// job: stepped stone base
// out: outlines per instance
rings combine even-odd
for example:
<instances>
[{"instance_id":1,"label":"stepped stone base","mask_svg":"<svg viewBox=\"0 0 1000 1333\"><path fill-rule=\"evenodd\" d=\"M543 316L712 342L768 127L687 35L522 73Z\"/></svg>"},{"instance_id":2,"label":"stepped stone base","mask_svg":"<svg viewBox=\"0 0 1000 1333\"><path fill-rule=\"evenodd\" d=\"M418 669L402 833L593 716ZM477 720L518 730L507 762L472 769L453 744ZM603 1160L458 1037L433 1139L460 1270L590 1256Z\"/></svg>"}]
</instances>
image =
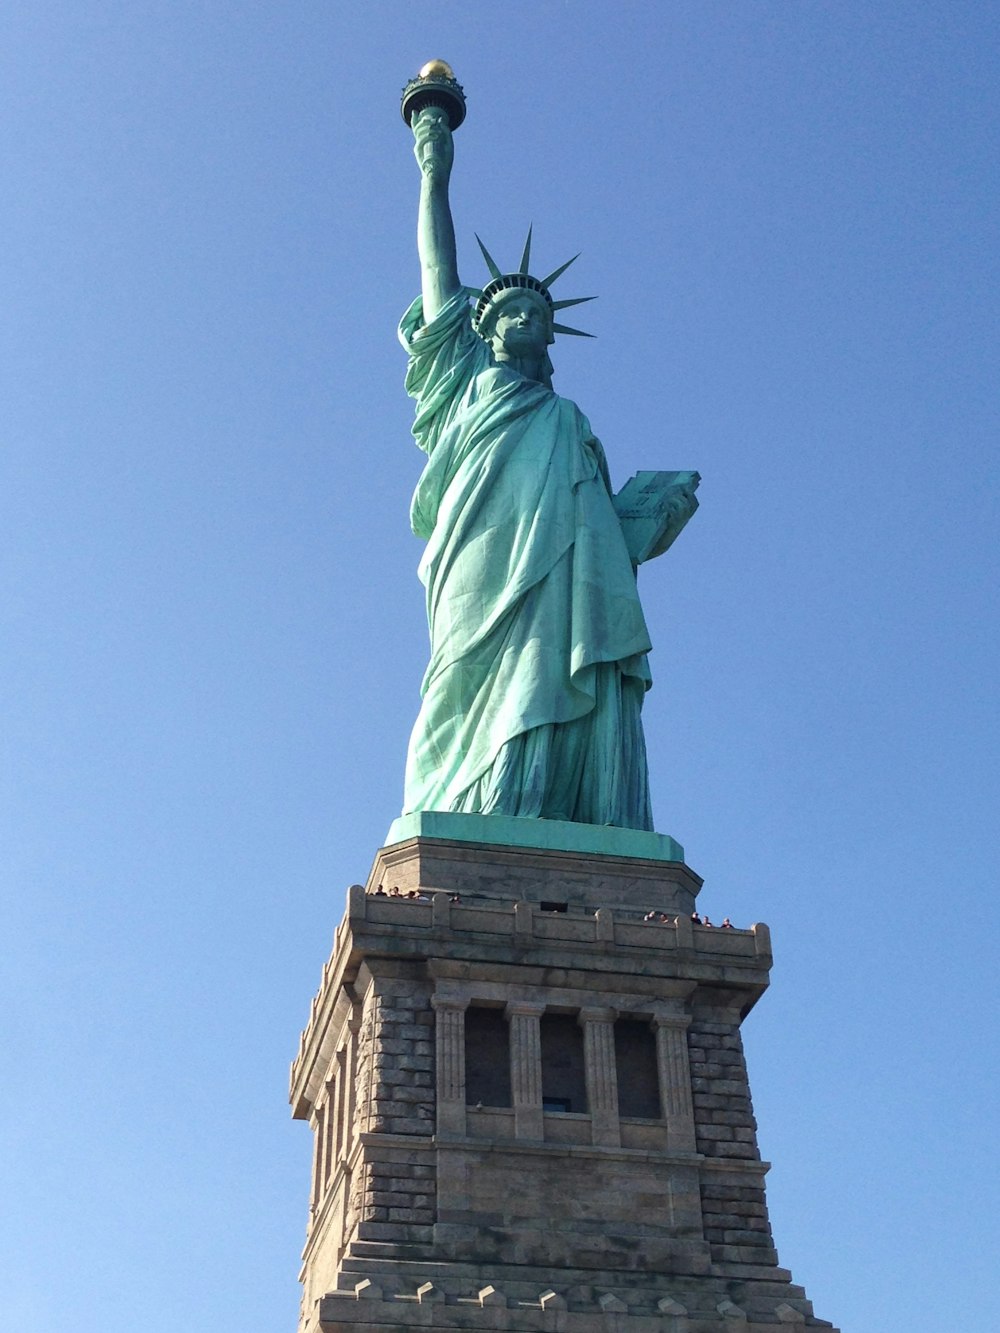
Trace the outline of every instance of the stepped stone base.
<instances>
[{"instance_id":1,"label":"stepped stone base","mask_svg":"<svg viewBox=\"0 0 1000 1333\"><path fill-rule=\"evenodd\" d=\"M655 1285L651 1280L623 1282L621 1277L587 1270L562 1270L555 1275L543 1269L520 1268L483 1270L461 1263L416 1267L383 1265L380 1284L377 1267L347 1262L341 1274L341 1287L320 1300L319 1327L326 1333L353 1333L360 1328L421 1328L439 1330L568 1330L574 1333L607 1333L608 1329L632 1333L761 1333L775 1333L784 1324L830 1329L830 1325L814 1319L803 1289L784 1282L739 1282L731 1295L725 1283L677 1278Z\"/></svg>"},{"instance_id":2,"label":"stepped stone base","mask_svg":"<svg viewBox=\"0 0 1000 1333\"><path fill-rule=\"evenodd\" d=\"M766 987L771 958L768 928L724 930L692 925L690 915L701 881L680 861L543 846L523 847L419 835L380 850L367 887L353 886L291 1074L292 1113L311 1122L316 1142L300 1333L411 1328L713 1333L759 1330L790 1324L829 1329L778 1262L770 1231L739 1025ZM649 909L669 916L669 922L642 920ZM420 897L386 896L393 887ZM663 839L653 852L678 846Z\"/></svg>"}]
</instances>

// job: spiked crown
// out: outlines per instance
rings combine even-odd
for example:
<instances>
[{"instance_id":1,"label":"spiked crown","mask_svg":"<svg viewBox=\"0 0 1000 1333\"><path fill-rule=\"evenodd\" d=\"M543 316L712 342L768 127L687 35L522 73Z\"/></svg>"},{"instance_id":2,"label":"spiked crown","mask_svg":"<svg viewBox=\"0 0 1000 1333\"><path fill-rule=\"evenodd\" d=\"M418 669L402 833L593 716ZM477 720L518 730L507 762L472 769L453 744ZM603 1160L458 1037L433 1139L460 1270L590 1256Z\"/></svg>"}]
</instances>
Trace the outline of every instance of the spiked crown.
<instances>
[{"instance_id":1,"label":"spiked crown","mask_svg":"<svg viewBox=\"0 0 1000 1333\"><path fill-rule=\"evenodd\" d=\"M476 238L490 274L490 280L481 290L473 292L477 298L473 321L477 332L484 337L484 324L492 307L509 291L530 290L543 298L551 317L555 312L595 299L591 296L553 301L549 288L580 255L574 256L542 280L533 277L528 270L533 229L529 228L519 266L515 272L503 273L477 234ZM592 335L552 320L552 332L587 337Z\"/></svg>"}]
</instances>

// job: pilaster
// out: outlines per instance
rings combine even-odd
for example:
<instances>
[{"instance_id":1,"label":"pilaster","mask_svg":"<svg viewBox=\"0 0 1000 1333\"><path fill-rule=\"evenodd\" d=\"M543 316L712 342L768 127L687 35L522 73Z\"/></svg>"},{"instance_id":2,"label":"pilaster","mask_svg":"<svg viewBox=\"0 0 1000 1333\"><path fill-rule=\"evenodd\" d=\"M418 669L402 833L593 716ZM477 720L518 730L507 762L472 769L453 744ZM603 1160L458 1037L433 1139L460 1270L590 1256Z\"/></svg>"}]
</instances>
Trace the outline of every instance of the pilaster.
<instances>
[{"instance_id":1,"label":"pilaster","mask_svg":"<svg viewBox=\"0 0 1000 1333\"><path fill-rule=\"evenodd\" d=\"M695 1147L695 1131L687 1041L687 1029L690 1024L690 1017L676 1014L657 1013L653 1020L657 1050L657 1064L662 1112L667 1128L667 1144L669 1149L681 1151L693 1151Z\"/></svg>"},{"instance_id":2,"label":"pilaster","mask_svg":"<svg viewBox=\"0 0 1000 1333\"><path fill-rule=\"evenodd\" d=\"M595 1145L618 1147L621 1142L618 1105L614 1028L617 1011L611 1008L590 1007L579 1010L578 1020L583 1030L585 1066L588 1105L592 1126L592 1141Z\"/></svg>"},{"instance_id":3,"label":"pilaster","mask_svg":"<svg viewBox=\"0 0 1000 1333\"><path fill-rule=\"evenodd\" d=\"M435 1015L436 1046L437 1134L442 1137L464 1137L466 1129L465 1036L465 1012L468 1000L436 995L430 999Z\"/></svg>"},{"instance_id":4,"label":"pilaster","mask_svg":"<svg viewBox=\"0 0 1000 1333\"><path fill-rule=\"evenodd\" d=\"M515 1115L515 1135L517 1139L538 1140L543 1139L543 1123L540 1021L545 1005L521 1000L508 1002L505 1010L510 1026L510 1051L512 1098Z\"/></svg>"}]
</instances>

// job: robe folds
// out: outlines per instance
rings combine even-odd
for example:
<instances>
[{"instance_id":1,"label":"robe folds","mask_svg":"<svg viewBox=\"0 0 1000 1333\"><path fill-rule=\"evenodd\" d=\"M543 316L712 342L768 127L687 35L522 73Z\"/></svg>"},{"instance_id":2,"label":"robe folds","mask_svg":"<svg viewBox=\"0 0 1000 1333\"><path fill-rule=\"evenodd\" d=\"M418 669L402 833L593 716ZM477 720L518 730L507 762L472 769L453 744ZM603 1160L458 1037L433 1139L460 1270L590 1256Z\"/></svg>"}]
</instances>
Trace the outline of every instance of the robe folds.
<instances>
[{"instance_id":1,"label":"robe folds","mask_svg":"<svg viewBox=\"0 0 1000 1333\"><path fill-rule=\"evenodd\" d=\"M633 568L612 499L603 450L577 405L495 361L489 347L472 329L468 291L462 290L427 324L418 297L400 323L400 338L409 355L406 389L417 400L413 436L428 458L411 503L412 530L428 542L418 570L425 588L431 652L407 759L404 812L436 810L531 816L652 829L646 757L640 714L644 692L651 682L646 655L650 645Z\"/></svg>"}]
</instances>

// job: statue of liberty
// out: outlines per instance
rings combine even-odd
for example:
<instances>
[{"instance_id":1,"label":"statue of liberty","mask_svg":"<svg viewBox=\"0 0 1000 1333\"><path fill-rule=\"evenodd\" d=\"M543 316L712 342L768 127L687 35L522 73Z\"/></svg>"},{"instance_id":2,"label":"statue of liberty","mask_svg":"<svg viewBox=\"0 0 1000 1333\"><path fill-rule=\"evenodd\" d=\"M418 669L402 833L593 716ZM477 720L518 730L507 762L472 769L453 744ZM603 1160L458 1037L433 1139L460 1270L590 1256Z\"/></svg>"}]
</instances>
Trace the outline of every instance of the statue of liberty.
<instances>
[{"instance_id":1,"label":"statue of liberty","mask_svg":"<svg viewBox=\"0 0 1000 1333\"><path fill-rule=\"evenodd\" d=\"M516 272L502 272L480 241L491 279L481 291L462 286L448 192L453 159L452 131L465 115L461 90L444 62L433 62L405 89L403 113L412 126L421 178L418 224L421 293L402 318L399 335L409 355L406 389L417 400L413 436L428 457L410 509L413 531L428 542L418 570L424 586L432 650L406 764L404 813L432 810L534 817L647 830L653 829L641 711L651 678L646 656L651 646L636 586L637 563L665 550L695 508L696 473L643 473L614 497L604 451L577 405L553 392L549 350L557 333L579 333L554 320L558 310L591 298L554 301L549 289L572 260L540 280L529 274L531 231Z\"/></svg>"}]
</instances>

